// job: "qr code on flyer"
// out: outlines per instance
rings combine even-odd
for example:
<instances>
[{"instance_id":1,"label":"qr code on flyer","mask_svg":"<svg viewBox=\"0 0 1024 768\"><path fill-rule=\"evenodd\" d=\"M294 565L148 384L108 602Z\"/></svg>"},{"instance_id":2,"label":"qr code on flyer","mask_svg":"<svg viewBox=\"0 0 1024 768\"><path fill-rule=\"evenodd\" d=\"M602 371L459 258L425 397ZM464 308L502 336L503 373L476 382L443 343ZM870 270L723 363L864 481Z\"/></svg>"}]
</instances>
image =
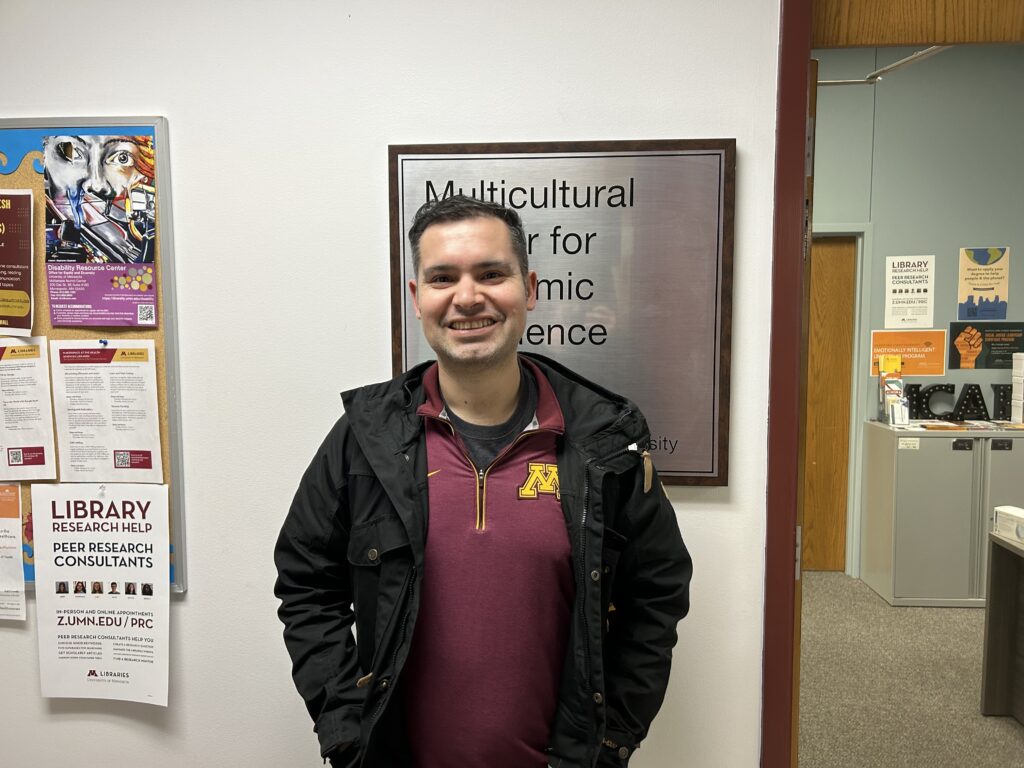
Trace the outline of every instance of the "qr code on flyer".
<instances>
[{"instance_id":1,"label":"qr code on flyer","mask_svg":"<svg viewBox=\"0 0 1024 768\"><path fill-rule=\"evenodd\" d=\"M18 466L23 465L23 454L22 449L18 448L19 449L8 449L8 462L9 466Z\"/></svg>"},{"instance_id":2,"label":"qr code on flyer","mask_svg":"<svg viewBox=\"0 0 1024 768\"><path fill-rule=\"evenodd\" d=\"M114 464L115 468L130 468L130 451L114 451Z\"/></svg>"},{"instance_id":3,"label":"qr code on flyer","mask_svg":"<svg viewBox=\"0 0 1024 768\"><path fill-rule=\"evenodd\" d=\"M137 306L137 323L140 325L152 325L156 323L155 305L151 304L141 304Z\"/></svg>"}]
</instances>

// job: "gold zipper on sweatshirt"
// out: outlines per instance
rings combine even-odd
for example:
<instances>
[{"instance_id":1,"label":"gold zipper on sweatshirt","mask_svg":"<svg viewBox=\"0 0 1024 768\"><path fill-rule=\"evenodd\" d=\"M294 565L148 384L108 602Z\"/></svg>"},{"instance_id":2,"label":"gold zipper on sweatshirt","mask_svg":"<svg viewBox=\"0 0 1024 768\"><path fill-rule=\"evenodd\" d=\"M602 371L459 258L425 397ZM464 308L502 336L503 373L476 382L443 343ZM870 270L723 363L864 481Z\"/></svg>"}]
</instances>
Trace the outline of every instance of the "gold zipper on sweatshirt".
<instances>
[{"instance_id":1,"label":"gold zipper on sweatshirt","mask_svg":"<svg viewBox=\"0 0 1024 768\"><path fill-rule=\"evenodd\" d=\"M538 433L542 429L526 430L519 433L514 440L505 447L495 458L487 468L482 470L477 467L465 449L452 423L443 417L433 417L448 426L459 446L467 462L474 472L477 478L476 487L476 507L475 530L482 531L486 529L486 479L491 468L522 439L527 436Z\"/></svg>"}]
</instances>

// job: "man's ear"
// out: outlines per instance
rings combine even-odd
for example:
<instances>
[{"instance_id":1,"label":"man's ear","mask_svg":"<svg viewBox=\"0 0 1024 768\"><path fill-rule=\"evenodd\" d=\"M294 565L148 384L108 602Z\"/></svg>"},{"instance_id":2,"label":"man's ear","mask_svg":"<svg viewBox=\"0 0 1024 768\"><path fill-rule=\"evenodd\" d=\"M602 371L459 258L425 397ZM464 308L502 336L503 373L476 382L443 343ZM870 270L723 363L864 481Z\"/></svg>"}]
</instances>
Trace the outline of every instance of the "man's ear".
<instances>
[{"instance_id":1,"label":"man's ear","mask_svg":"<svg viewBox=\"0 0 1024 768\"><path fill-rule=\"evenodd\" d=\"M537 300L538 277L536 272L532 270L528 272L526 283L527 295L527 310L531 311L535 308Z\"/></svg>"},{"instance_id":2,"label":"man's ear","mask_svg":"<svg viewBox=\"0 0 1024 768\"><path fill-rule=\"evenodd\" d=\"M417 288L418 288L416 280L409 280L408 287L415 310L416 319L421 319L420 309L418 303Z\"/></svg>"}]
</instances>

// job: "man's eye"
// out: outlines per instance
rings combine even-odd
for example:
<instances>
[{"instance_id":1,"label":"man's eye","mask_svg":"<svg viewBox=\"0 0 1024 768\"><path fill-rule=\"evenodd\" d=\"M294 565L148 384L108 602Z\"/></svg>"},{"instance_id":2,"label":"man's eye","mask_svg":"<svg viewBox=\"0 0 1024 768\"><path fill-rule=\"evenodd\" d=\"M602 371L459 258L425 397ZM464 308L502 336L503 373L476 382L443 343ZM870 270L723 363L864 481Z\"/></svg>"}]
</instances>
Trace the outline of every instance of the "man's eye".
<instances>
[{"instance_id":1,"label":"man's eye","mask_svg":"<svg viewBox=\"0 0 1024 768\"><path fill-rule=\"evenodd\" d=\"M435 275L428 280L432 284L442 284L451 282L451 278L446 275Z\"/></svg>"},{"instance_id":2,"label":"man's eye","mask_svg":"<svg viewBox=\"0 0 1024 768\"><path fill-rule=\"evenodd\" d=\"M484 273L483 278L485 280L491 280L500 279L504 277L504 273L497 271L492 271Z\"/></svg>"}]
</instances>

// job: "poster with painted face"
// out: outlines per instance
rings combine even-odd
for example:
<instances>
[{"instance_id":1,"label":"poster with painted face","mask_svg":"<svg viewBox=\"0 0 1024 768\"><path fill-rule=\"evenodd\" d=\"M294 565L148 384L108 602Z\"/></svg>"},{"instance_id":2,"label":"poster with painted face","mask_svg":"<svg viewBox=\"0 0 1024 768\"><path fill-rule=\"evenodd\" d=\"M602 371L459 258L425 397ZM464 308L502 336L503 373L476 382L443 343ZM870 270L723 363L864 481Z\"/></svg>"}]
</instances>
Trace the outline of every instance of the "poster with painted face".
<instances>
[{"instance_id":1,"label":"poster with painted face","mask_svg":"<svg viewBox=\"0 0 1024 768\"><path fill-rule=\"evenodd\" d=\"M43 137L43 160L46 201L46 264L51 321L53 326L136 327L157 326L156 202L156 167L153 135L94 135L74 134Z\"/></svg>"}]
</instances>

